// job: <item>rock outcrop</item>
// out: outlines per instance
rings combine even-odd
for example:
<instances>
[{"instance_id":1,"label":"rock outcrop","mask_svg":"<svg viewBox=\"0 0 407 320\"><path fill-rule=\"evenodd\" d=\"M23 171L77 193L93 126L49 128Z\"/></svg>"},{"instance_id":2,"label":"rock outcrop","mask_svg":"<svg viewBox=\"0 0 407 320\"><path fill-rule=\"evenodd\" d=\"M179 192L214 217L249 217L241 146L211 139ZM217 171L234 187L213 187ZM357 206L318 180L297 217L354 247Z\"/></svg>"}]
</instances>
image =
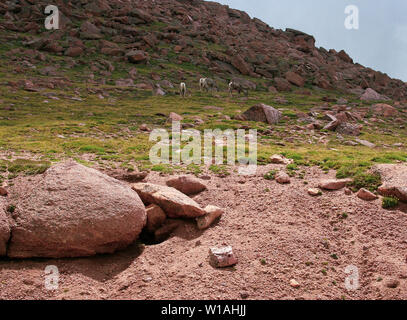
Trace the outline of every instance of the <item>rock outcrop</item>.
<instances>
[{"instance_id":1,"label":"rock outcrop","mask_svg":"<svg viewBox=\"0 0 407 320\"><path fill-rule=\"evenodd\" d=\"M148 183L141 183L139 184L134 184L133 188L139 195L143 202L147 205L152 204L156 204L166 213L168 218L194 218L202 216L206 214L204 210L192 199L174 188Z\"/></svg>"},{"instance_id":2,"label":"rock outcrop","mask_svg":"<svg viewBox=\"0 0 407 320\"><path fill-rule=\"evenodd\" d=\"M407 98L406 84L400 80L392 79L387 75L354 63L351 57L344 51L328 50L316 47L314 37L298 30L289 29L283 30L275 29L256 18L250 18L246 13L217 3L200 0L180 1L175 0L143 1L130 0L122 1L117 0L92 2L55 0L54 4L58 6L60 14L60 29L51 36L48 30L43 29L44 7L50 3L44 0L36 1L7 1L0 6L0 29L6 30L12 36L20 33L21 43L29 49L76 58L94 57L95 50L84 45L84 41L93 41L98 51L106 56L122 58L130 64L167 63L181 64L185 62L195 65L200 65L226 81L241 75L254 78L261 78L270 83L279 91L290 91L294 86L302 87L307 83L324 89L367 90L362 96L362 100L385 100L387 96L397 99ZM222 50L217 49L214 45L222 44ZM203 51L195 49L201 46L207 49ZM9 41L4 36L1 41Z\"/></svg>"},{"instance_id":3,"label":"rock outcrop","mask_svg":"<svg viewBox=\"0 0 407 320\"><path fill-rule=\"evenodd\" d=\"M145 208L138 195L125 184L98 171L70 161L55 165L42 174L29 178L20 178L10 190L10 201L15 207L13 214L12 234L7 253L11 258L50 257L55 258L89 256L101 253L111 253L119 249L124 248L136 240L146 223L146 215Z\"/></svg>"},{"instance_id":4,"label":"rock outcrop","mask_svg":"<svg viewBox=\"0 0 407 320\"><path fill-rule=\"evenodd\" d=\"M374 101L385 100L389 100L389 98L380 94L371 88L367 88L363 94L361 95L360 99L366 101Z\"/></svg>"},{"instance_id":5,"label":"rock outcrop","mask_svg":"<svg viewBox=\"0 0 407 320\"><path fill-rule=\"evenodd\" d=\"M407 166L403 164L380 164L373 167L373 171L374 171L380 174L383 185L379 187L378 191L380 195L385 196L394 197L398 198L401 202L407 202Z\"/></svg>"},{"instance_id":6,"label":"rock outcrop","mask_svg":"<svg viewBox=\"0 0 407 320\"><path fill-rule=\"evenodd\" d=\"M270 106L263 104L259 104L252 107L245 112L243 114L244 118L250 121L254 121L263 122L270 124L276 124L280 121L282 117L282 113L274 108Z\"/></svg>"},{"instance_id":7,"label":"rock outcrop","mask_svg":"<svg viewBox=\"0 0 407 320\"><path fill-rule=\"evenodd\" d=\"M371 107L371 109L372 113L377 116L389 117L393 117L397 115L398 113L397 109L390 105L386 104L376 104Z\"/></svg>"}]
</instances>

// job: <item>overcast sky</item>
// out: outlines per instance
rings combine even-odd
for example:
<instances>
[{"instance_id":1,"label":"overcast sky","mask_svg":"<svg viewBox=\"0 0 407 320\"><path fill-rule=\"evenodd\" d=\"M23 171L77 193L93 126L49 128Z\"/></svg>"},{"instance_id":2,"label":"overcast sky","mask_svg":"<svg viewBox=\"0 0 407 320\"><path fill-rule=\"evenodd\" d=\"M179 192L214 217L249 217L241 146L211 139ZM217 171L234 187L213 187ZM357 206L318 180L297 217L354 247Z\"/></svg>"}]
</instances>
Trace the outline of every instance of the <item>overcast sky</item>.
<instances>
[{"instance_id":1,"label":"overcast sky","mask_svg":"<svg viewBox=\"0 0 407 320\"><path fill-rule=\"evenodd\" d=\"M386 73L390 76L407 82L407 0L265 0L214 0L228 6L245 11L252 17L257 17L276 29L294 28L315 36L317 47L321 46L327 49L345 50L355 61L363 65ZM356 5L359 10L359 30L346 30L344 23L347 16L344 9L349 5Z\"/></svg>"}]
</instances>

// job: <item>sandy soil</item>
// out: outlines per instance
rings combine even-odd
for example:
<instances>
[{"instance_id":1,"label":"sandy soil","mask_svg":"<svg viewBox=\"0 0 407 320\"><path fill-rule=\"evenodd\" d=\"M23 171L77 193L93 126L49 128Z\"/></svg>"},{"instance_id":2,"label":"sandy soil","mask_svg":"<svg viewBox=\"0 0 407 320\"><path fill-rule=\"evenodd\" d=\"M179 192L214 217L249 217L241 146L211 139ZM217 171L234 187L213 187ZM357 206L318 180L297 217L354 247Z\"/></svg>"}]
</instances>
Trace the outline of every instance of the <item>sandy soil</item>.
<instances>
[{"instance_id":1,"label":"sandy soil","mask_svg":"<svg viewBox=\"0 0 407 320\"><path fill-rule=\"evenodd\" d=\"M255 299L407 299L407 206L403 205L396 210L389 211L382 209L380 200L365 203L354 195L346 196L343 191L325 192L321 197L313 198L307 194L307 188L317 185L318 179L335 176L333 172L327 175L322 173L318 168L309 168L304 180L310 183L306 186L303 180L295 178L290 185L282 185L263 179L263 174L278 165L260 167L256 177L244 177L233 174L226 178L212 177L207 183L209 190L195 197L196 201L203 206L213 204L226 209L221 221L208 230L199 232L193 221L185 221L169 240L157 245L134 246L112 255L75 259L0 260L0 299L239 299L245 297ZM208 262L208 251L211 246L231 245L239 256L239 263L233 268L219 270L211 267ZM60 271L59 290L47 291L44 286L44 270L47 265L56 265ZM349 292L345 287L345 268L350 265L357 266L360 276L360 289ZM155 183L163 183L168 178L152 172L146 180ZM300 286L297 290L290 286L290 279L298 281ZM389 288L392 282L397 282L397 288Z\"/></svg>"}]
</instances>

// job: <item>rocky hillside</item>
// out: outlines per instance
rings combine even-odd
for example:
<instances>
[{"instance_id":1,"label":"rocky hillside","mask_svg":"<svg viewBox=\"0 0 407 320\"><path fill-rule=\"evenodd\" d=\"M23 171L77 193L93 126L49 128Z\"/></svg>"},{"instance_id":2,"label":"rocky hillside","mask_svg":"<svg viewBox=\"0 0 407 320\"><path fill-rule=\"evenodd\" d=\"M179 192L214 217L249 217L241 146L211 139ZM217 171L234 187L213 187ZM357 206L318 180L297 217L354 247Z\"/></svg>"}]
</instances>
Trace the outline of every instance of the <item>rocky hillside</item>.
<instances>
[{"instance_id":1,"label":"rocky hillside","mask_svg":"<svg viewBox=\"0 0 407 320\"><path fill-rule=\"evenodd\" d=\"M13 63L19 62L23 68L31 69L48 58L46 53L63 57L60 61L64 61L73 69L78 65L90 64L92 71L96 74L89 77L101 78L107 83L114 82L111 62L124 63L122 78L139 83L143 80L142 88L154 87L158 80L164 81L170 78L175 81L193 79L203 75L215 77L225 85L227 80L236 76L249 78L258 84L258 89L288 91L294 86L316 87L358 93L369 87L396 100L407 98L407 88L404 82L392 79L385 74L354 63L346 52L316 48L314 37L293 29L277 30L256 18L252 19L244 12L213 2L198 0L170 0L148 1L134 0L54 1L60 11L60 29L56 31L47 31L44 26L46 1L32 0L13 0L0 2L0 39L2 43L14 44L7 56ZM131 64L150 66L146 72L133 68ZM50 69L45 71L50 76L54 71Z\"/></svg>"}]
</instances>

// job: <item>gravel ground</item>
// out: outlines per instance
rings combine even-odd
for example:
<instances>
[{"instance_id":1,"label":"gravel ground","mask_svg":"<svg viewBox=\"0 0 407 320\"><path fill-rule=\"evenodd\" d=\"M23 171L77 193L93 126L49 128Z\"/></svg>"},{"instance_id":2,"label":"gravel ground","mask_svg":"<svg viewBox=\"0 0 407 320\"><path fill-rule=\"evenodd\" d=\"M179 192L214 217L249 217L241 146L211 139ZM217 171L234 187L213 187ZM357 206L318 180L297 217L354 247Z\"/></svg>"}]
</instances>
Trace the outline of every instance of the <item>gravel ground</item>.
<instances>
[{"instance_id":1,"label":"gravel ground","mask_svg":"<svg viewBox=\"0 0 407 320\"><path fill-rule=\"evenodd\" d=\"M201 231L196 228L194 221L184 221L170 239L157 245L134 245L116 254L76 259L60 259L0 260L0 299L242 299L407 299L407 205L402 205L396 210L385 210L381 208L381 201L365 202L353 195L348 196L342 191L324 192L322 196L314 198L307 194L308 188L317 186L319 179L334 177L334 172L325 174L317 168L307 168L305 179L293 178L290 185L281 185L263 178L264 173L280 166L270 165L259 168L257 176L243 177L233 173L225 178L213 176L206 183L210 189L193 198L203 206L210 204L225 208L225 213L219 222L206 231ZM208 264L208 251L211 246L231 245L238 256L239 262L234 268L214 269ZM47 292L44 285L45 275L44 271L47 265L56 265L59 271L59 289ZM346 266L357 266L359 274L359 289L350 291L345 288ZM151 173L146 180L155 183L164 184L168 176ZM297 289L289 286L292 278L301 285Z\"/></svg>"}]
</instances>

